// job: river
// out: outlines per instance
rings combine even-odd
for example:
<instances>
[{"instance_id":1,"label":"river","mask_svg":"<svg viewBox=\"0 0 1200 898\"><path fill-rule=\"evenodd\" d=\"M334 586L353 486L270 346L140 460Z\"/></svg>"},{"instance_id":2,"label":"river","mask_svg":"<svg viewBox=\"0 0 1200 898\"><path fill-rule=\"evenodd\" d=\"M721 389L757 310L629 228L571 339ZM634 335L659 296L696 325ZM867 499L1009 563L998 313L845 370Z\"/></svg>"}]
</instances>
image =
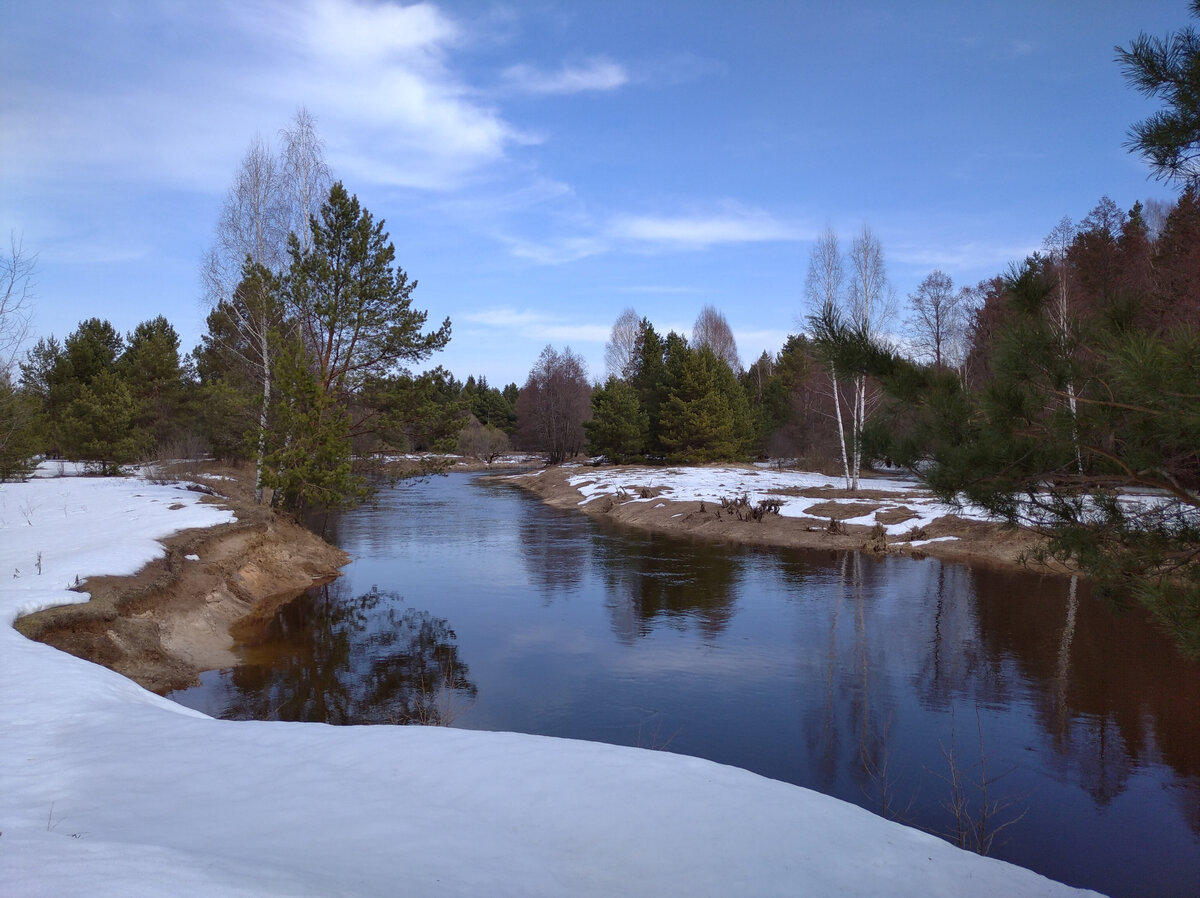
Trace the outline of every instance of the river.
<instances>
[{"instance_id":1,"label":"river","mask_svg":"<svg viewBox=\"0 0 1200 898\"><path fill-rule=\"evenodd\" d=\"M1116 612L1069 578L851 553L746 549L685 541L606 526L582 514L555 510L513 485L463 473L383 490L377 501L331 521L331 538L355 559L340 580L312 591L280 612L260 644L242 649L244 664L204 675L202 685L170 697L215 716L240 719L316 720L339 724L420 722L586 739L700 756L827 793L1045 874L1114 895L1200 895L1200 664L1185 660L1139 609Z\"/></svg>"}]
</instances>

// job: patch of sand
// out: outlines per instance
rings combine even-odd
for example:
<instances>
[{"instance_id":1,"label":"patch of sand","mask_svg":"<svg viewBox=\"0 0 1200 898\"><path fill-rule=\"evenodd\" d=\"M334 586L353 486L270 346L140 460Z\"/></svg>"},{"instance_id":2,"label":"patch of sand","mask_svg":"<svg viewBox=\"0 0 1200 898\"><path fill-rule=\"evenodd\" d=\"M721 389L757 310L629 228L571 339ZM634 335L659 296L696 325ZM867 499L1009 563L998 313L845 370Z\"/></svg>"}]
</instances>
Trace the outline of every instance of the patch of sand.
<instances>
[{"instance_id":1,"label":"patch of sand","mask_svg":"<svg viewBox=\"0 0 1200 898\"><path fill-rule=\"evenodd\" d=\"M308 587L334 579L350 556L294 522L255 504L243 478L204 481L224 495L206 499L234 509L238 521L214 527L183 531L164 541L166 554L131 577L90 577L78 587L92 596L87 603L51 608L19 619L15 625L23 634L114 670L160 694L195 684L199 672L237 664L236 643L252 644L278 608L302 594Z\"/></svg>"}]
</instances>

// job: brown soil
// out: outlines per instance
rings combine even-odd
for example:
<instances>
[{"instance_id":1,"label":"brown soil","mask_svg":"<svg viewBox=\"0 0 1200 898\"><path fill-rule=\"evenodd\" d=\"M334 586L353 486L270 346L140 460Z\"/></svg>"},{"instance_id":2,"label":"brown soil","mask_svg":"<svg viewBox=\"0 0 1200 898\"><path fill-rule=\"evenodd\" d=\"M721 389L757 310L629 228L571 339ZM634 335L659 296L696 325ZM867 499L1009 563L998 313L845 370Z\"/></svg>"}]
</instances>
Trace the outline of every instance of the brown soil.
<instances>
[{"instance_id":1,"label":"brown soil","mask_svg":"<svg viewBox=\"0 0 1200 898\"><path fill-rule=\"evenodd\" d=\"M549 468L533 475L517 475L510 480L536 494L551 506L581 511L591 516L646 530L738 544L832 550L861 549L878 553L897 554L1008 567L1025 567L1024 555L1043 544L1042 538L1032 531L1003 524L965 520L951 514L937 519L913 537L917 540L953 536L957 539L916 546L897 536L879 537L871 525L841 524L845 520L875 512L875 520L884 524L902 523L915 514L902 504L904 496L864 488L851 494L834 488L773 491L781 495L801 495L832 500L812 508L814 516L792 518L769 514L758 523L721 510L720 504L674 501L664 496L655 502L629 502L640 492L594 498L581 507L582 494L566 480L585 472L577 468ZM831 519L839 523L831 529ZM847 498L860 501L844 503Z\"/></svg>"},{"instance_id":2,"label":"brown soil","mask_svg":"<svg viewBox=\"0 0 1200 898\"><path fill-rule=\"evenodd\" d=\"M161 694L195 684L200 671L230 666L237 662L236 643L252 643L277 609L313 585L333 580L350 557L294 522L252 502L244 471L212 470L238 479L205 482L222 494L205 500L233 509L238 519L234 523L183 531L163 541L167 554L129 577L91 577L78 587L92 596L88 603L55 607L18 619L15 627L25 635L110 668Z\"/></svg>"}]
</instances>

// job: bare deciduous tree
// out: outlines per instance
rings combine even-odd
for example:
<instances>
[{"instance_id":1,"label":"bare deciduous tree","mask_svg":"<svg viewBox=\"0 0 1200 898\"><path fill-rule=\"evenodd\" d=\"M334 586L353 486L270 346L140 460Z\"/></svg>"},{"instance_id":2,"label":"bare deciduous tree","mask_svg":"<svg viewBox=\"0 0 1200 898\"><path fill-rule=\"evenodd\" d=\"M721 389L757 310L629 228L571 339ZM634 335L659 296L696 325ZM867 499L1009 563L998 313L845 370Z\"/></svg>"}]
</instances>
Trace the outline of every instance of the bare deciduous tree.
<instances>
[{"instance_id":1,"label":"bare deciduous tree","mask_svg":"<svg viewBox=\"0 0 1200 898\"><path fill-rule=\"evenodd\" d=\"M22 346L29 335L32 295L37 257L23 249L23 242L13 233L10 237L10 252L0 259L0 377L10 376Z\"/></svg>"},{"instance_id":2,"label":"bare deciduous tree","mask_svg":"<svg viewBox=\"0 0 1200 898\"><path fill-rule=\"evenodd\" d=\"M29 422L25 403L20 401L13 382L13 373L19 353L29 334L31 315L30 305L35 284L36 256L25 251L21 241L14 233L10 238L10 252L0 259L0 482L11 476L25 476L32 465L29 459L33 449L21 435L27 433Z\"/></svg>"},{"instance_id":3,"label":"bare deciduous tree","mask_svg":"<svg viewBox=\"0 0 1200 898\"><path fill-rule=\"evenodd\" d=\"M848 284L848 318L873 338L878 337L895 315L895 296L887 275L881 244L868 225L864 224L859 234L852 240L848 256L849 279Z\"/></svg>"},{"instance_id":4,"label":"bare deciduous tree","mask_svg":"<svg viewBox=\"0 0 1200 898\"><path fill-rule=\"evenodd\" d=\"M560 353L548 344L540 355L518 397L516 410L520 432L524 446L545 452L549 464L557 464L580 453L585 441L584 422L591 417L591 388L588 382L585 361L568 347Z\"/></svg>"},{"instance_id":5,"label":"bare deciduous tree","mask_svg":"<svg viewBox=\"0 0 1200 898\"><path fill-rule=\"evenodd\" d=\"M324 160L324 143L316 134L315 119L305 107L299 107L293 127L281 130L280 135L283 140L282 165L284 182L290 201L290 230L298 236L301 252L307 251L311 245L310 219L319 211L333 181L331 169Z\"/></svg>"},{"instance_id":6,"label":"bare deciduous tree","mask_svg":"<svg viewBox=\"0 0 1200 898\"><path fill-rule=\"evenodd\" d=\"M908 296L913 316L911 322L911 332L917 352L931 361L934 366L940 367L950 365L950 359L954 354L954 346L963 328L962 305L966 297L963 292L955 292L952 278L940 270L934 270L922 280L915 292Z\"/></svg>"},{"instance_id":7,"label":"bare deciduous tree","mask_svg":"<svg viewBox=\"0 0 1200 898\"><path fill-rule=\"evenodd\" d=\"M613 325L609 342L605 345L605 360L607 376L627 381L632 376L636 362L636 350L640 329L640 319L633 307L627 307L620 314Z\"/></svg>"},{"instance_id":8,"label":"bare deciduous tree","mask_svg":"<svg viewBox=\"0 0 1200 898\"><path fill-rule=\"evenodd\" d=\"M725 361L733 372L738 373L742 370L734 336L725 316L713 306L707 305L701 309L692 330L692 347L697 348L707 345L717 357Z\"/></svg>"}]
</instances>

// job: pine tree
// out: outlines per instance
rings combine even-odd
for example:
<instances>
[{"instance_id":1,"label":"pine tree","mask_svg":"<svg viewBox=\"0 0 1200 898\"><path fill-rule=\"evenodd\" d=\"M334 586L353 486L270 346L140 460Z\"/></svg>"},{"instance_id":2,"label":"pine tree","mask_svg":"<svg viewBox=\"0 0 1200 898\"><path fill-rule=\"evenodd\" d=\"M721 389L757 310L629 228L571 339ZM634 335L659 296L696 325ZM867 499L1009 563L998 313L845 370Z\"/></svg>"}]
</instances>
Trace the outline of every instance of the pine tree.
<instances>
[{"instance_id":1,"label":"pine tree","mask_svg":"<svg viewBox=\"0 0 1200 898\"><path fill-rule=\"evenodd\" d=\"M617 463L623 463L642 454L648 428L648 417L639 404L636 390L629 383L611 375L605 385L594 390L591 397L592 419L584 424L587 437L587 453L596 456L602 455Z\"/></svg>"},{"instance_id":2,"label":"pine tree","mask_svg":"<svg viewBox=\"0 0 1200 898\"><path fill-rule=\"evenodd\" d=\"M368 496L367 483L353 472L349 416L346 408L324 389L320 380L313 372L303 347L293 341L275 355L274 381L278 388L280 399L273 407L263 468L263 485L274 490L272 504L296 512L350 507Z\"/></svg>"},{"instance_id":3,"label":"pine tree","mask_svg":"<svg viewBox=\"0 0 1200 898\"><path fill-rule=\"evenodd\" d=\"M141 460L150 449L149 438L133 428L138 406L122 379L114 371L102 371L80 388L77 396L66 408L61 428L61 439L65 453L71 458L83 461L102 475L120 474L122 466Z\"/></svg>"},{"instance_id":4,"label":"pine tree","mask_svg":"<svg viewBox=\"0 0 1200 898\"><path fill-rule=\"evenodd\" d=\"M184 374L179 352L180 340L174 328L162 315L141 323L128 335L124 352L118 361L116 369L125 382L137 407L133 426L155 446L162 447L170 440L179 437L180 423L178 419L184 391Z\"/></svg>"},{"instance_id":5,"label":"pine tree","mask_svg":"<svg viewBox=\"0 0 1200 898\"><path fill-rule=\"evenodd\" d=\"M332 186L318 216L312 219L311 247L304 249L294 234L289 240L290 268L283 285L284 295L323 390L347 399L371 377L382 378L404 363L419 362L446 345L450 336L449 318L436 331L422 333L428 314L412 308L412 294L417 285L395 262L395 250L383 225L337 182Z\"/></svg>"},{"instance_id":6,"label":"pine tree","mask_svg":"<svg viewBox=\"0 0 1200 898\"><path fill-rule=\"evenodd\" d=\"M751 435L752 421L745 395L728 364L717 356L708 345L693 351L684 345L675 350L668 362L670 381L669 395L661 410L660 438L671 462L733 460L744 456Z\"/></svg>"}]
</instances>

